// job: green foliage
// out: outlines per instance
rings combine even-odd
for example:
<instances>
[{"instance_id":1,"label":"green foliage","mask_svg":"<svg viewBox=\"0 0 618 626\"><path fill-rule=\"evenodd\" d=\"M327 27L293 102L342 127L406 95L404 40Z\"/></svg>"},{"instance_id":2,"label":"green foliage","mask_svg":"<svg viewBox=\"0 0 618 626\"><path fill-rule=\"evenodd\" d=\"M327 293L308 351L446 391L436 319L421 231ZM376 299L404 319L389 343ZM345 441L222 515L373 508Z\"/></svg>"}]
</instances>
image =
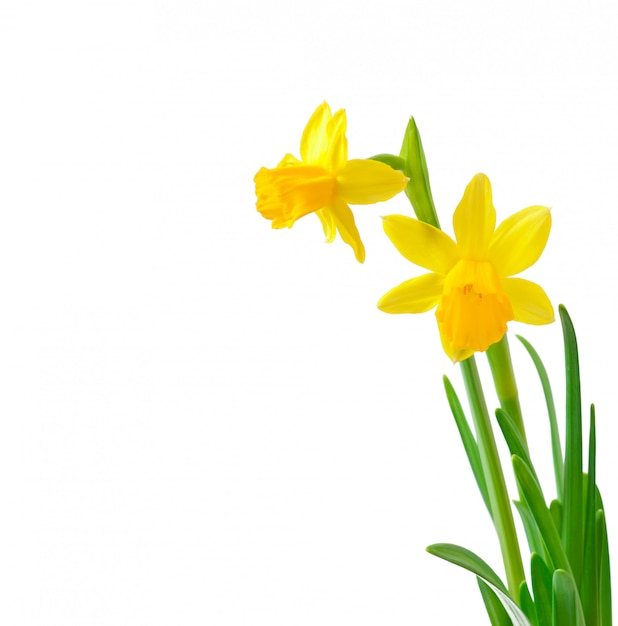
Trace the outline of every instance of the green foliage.
<instances>
[{"instance_id":1,"label":"green foliage","mask_svg":"<svg viewBox=\"0 0 618 626\"><path fill-rule=\"evenodd\" d=\"M488 584L484 582L482 578L477 577L477 581L485 606L489 618L492 626L512 626L512 621L502 603L496 594Z\"/></svg>"},{"instance_id":2,"label":"green foliage","mask_svg":"<svg viewBox=\"0 0 618 626\"><path fill-rule=\"evenodd\" d=\"M587 454L587 473L583 472L583 436L579 364L576 338L572 323L564 307L560 307L565 352L566 402L565 422L566 442L563 459L549 378L540 357L526 340L519 338L532 359L542 384L549 416L552 440L552 452L558 497L548 505L530 455L523 431L505 409L496 409L496 419L512 458L512 465L521 500L514 503L521 517L531 554L529 582L523 581L517 593L509 592L502 581L487 563L467 549L449 544L436 544L428 548L429 552L475 573L491 626L612 626L611 580L608 540L603 502L596 481L596 419L594 406L591 407ZM487 476L480 460L483 454L482 441L473 435L458 398L450 382L445 378L446 394L474 475L488 510ZM493 376L499 375L499 366Z\"/></svg>"},{"instance_id":3,"label":"green foliage","mask_svg":"<svg viewBox=\"0 0 618 626\"><path fill-rule=\"evenodd\" d=\"M445 375L443 378L446 395L462 441L468 460L481 495L491 516L491 507L488 494L486 481L482 466L477 442L473 435L466 417L458 397L449 379Z\"/></svg>"},{"instance_id":4,"label":"green foliage","mask_svg":"<svg viewBox=\"0 0 618 626\"><path fill-rule=\"evenodd\" d=\"M539 626L551 626L552 620L552 573L544 560L539 554L533 553L531 559L531 578L537 616Z\"/></svg>"},{"instance_id":5,"label":"green foliage","mask_svg":"<svg viewBox=\"0 0 618 626\"><path fill-rule=\"evenodd\" d=\"M427 552L448 561L472 572L485 581L502 591L507 592L506 587L499 577L486 562L468 549L453 544L441 543L431 545L426 548Z\"/></svg>"},{"instance_id":6,"label":"green foliage","mask_svg":"<svg viewBox=\"0 0 618 626\"><path fill-rule=\"evenodd\" d=\"M530 593L526 582L523 582L520 588L519 599L519 604L532 625L535 626L539 626L538 623L536 609L534 602Z\"/></svg>"},{"instance_id":7,"label":"green foliage","mask_svg":"<svg viewBox=\"0 0 618 626\"><path fill-rule=\"evenodd\" d=\"M561 496L563 492L564 464L556 413L552 390L548 375L545 367L537 352L529 342L521 336L517 335L518 339L526 349L532 359L540 379L546 403L550 425L552 452L557 493Z\"/></svg>"},{"instance_id":8,"label":"green foliage","mask_svg":"<svg viewBox=\"0 0 618 626\"><path fill-rule=\"evenodd\" d=\"M421 139L415 120L411 117L407 126L400 154L404 162L403 172L410 180L406 187L405 192L418 219L439 228L440 227L433 200L426 161Z\"/></svg>"},{"instance_id":9,"label":"green foliage","mask_svg":"<svg viewBox=\"0 0 618 626\"><path fill-rule=\"evenodd\" d=\"M584 527L583 512L582 437L581 398L577 341L572 323L564 307L560 305L559 310L564 336L566 380L566 432L564 492L562 500L564 504L564 513L562 531L562 538L576 584L580 585L583 562L583 531Z\"/></svg>"},{"instance_id":10,"label":"green foliage","mask_svg":"<svg viewBox=\"0 0 618 626\"><path fill-rule=\"evenodd\" d=\"M512 460L516 479L519 486L523 493L527 503L535 520L543 541L548 551L553 564L557 567L570 572L571 567L548 508L545 503L539 484L528 466L521 458L514 456Z\"/></svg>"},{"instance_id":11,"label":"green foliage","mask_svg":"<svg viewBox=\"0 0 618 626\"><path fill-rule=\"evenodd\" d=\"M428 552L474 573L494 594L500 602L511 621L506 623L516 626L531 626L530 621L509 594L504 584L498 576L486 562L468 549L452 544L433 544L426 548ZM490 620L503 618L502 613L496 609L494 601L490 599L486 604L486 608L489 601L489 610ZM481 585L481 592L485 601L487 594ZM502 625L498 620L497 624Z\"/></svg>"},{"instance_id":12,"label":"green foliage","mask_svg":"<svg viewBox=\"0 0 618 626\"><path fill-rule=\"evenodd\" d=\"M552 626L586 626L586 622L584 616L578 592L577 586L573 577L570 573L558 568L553 574L552 585Z\"/></svg>"}]
</instances>

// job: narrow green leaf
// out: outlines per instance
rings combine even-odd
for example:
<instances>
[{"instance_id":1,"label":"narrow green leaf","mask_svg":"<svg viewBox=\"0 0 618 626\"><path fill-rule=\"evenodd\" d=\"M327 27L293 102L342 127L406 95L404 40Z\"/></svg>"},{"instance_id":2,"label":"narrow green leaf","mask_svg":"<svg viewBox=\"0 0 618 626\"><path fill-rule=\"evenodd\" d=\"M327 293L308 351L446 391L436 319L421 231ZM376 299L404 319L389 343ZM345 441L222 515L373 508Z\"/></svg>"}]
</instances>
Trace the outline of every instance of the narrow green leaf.
<instances>
[{"instance_id":1,"label":"narrow green leaf","mask_svg":"<svg viewBox=\"0 0 618 626\"><path fill-rule=\"evenodd\" d=\"M404 161L404 173L410 180L406 187L405 192L412 205L417 218L440 229L439 221L436 213L431 191L427 166L421 139L415 120L411 117L407 126L401 150L400 156Z\"/></svg>"},{"instance_id":2,"label":"narrow green leaf","mask_svg":"<svg viewBox=\"0 0 618 626\"><path fill-rule=\"evenodd\" d=\"M564 569L569 572L571 571L569 562L563 548L560 538L548 509L543 498L540 488L529 467L520 457L514 456L512 460L516 479L539 529L550 556L555 566Z\"/></svg>"},{"instance_id":3,"label":"narrow green leaf","mask_svg":"<svg viewBox=\"0 0 618 626\"><path fill-rule=\"evenodd\" d=\"M453 544L442 543L429 545L426 549L428 553L448 561L472 572L501 591L508 594L506 587L499 577L486 562L468 549Z\"/></svg>"},{"instance_id":4,"label":"narrow green leaf","mask_svg":"<svg viewBox=\"0 0 618 626\"><path fill-rule=\"evenodd\" d=\"M550 504L550 513L553 520L556 529L561 537L562 534L562 523L563 517L562 506L559 501L554 499Z\"/></svg>"},{"instance_id":5,"label":"narrow green leaf","mask_svg":"<svg viewBox=\"0 0 618 626\"><path fill-rule=\"evenodd\" d=\"M539 626L534 602L531 596L526 582L524 580L520 587L520 591L519 604L522 610L533 626Z\"/></svg>"},{"instance_id":6,"label":"narrow green leaf","mask_svg":"<svg viewBox=\"0 0 618 626\"><path fill-rule=\"evenodd\" d=\"M553 626L586 626L585 620L576 584L571 574L563 570L559 569L554 572L552 583L553 591L552 598Z\"/></svg>"},{"instance_id":7,"label":"narrow green leaf","mask_svg":"<svg viewBox=\"0 0 618 626\"><path fill-rule=\"evenodd\" d=\"M596 444L595 413L594 406L592 404L590 416L589 450L588 455L588 472L585 478L585 491L586 495L585 514L584 554L582 579L581 584L581 599L587 624L597 625L598 607L598 573L596 551L596 478L595 474Z\"/></svg>"},{"instance_id":8,"label":"narrow green leaf","mask_svg":"<svg viewBox=\"0 0 618 626\"><path fill-rule=\"evenodd\" d=\"M494 592L503 605L511 620L513 626L532 626L528 618L520 608L509 595L487 582L488 585Z\"/></svg>"},{"instance_id":9,"label":"narrow green leaf","mask_svg":"<svg viewBox=\"0 0 618 626\"><path fill-rule=\"evenodd\" d=\"M481 578L477 576L477 581L483 600L486 610L492 626L512 626L512 622L508 614L501 601L488 584L484 582Z\"/></svg>"},{"instance_id":10,"label":"narrow green leaf","mask_svg":"<svg viewBox=\"0 0 618 626\"><path fill-rule=\"evenodd\" d=\"M600 626L611 626L612 622L611 576L607 530L605 517L603 509L598 509L596 517L596 534L598 550L597 558L599 575L599 604Z\"/></svg>"},{"instance_id":11,"label":"narrow green leaf","mask_svg":"<svg viewBox=\"0 0 618 626\"><path fill-rule=\"evenodd\" d=\"M584 527L583 512L582 457L582 431L581 398L578 351L576 337L572 322L565 308L561 305L559 309L564 338L566 381L566 432L563 528L562 538L576 584L580 585L583 563L583 531Z\"/></svg>"},{"instance_id":12,"label":"narrow green leaf","mask_svg":"<svg viewBox=\"0 0 618 626\"><path fill-rule=\"evenodd\" d=\"M531 554L536 553L540 554L546 560L550 559L544 544L535 520L528 506L525 502L514 501L514 504L520 516L527 539Z\"/></svg>"},{"instance_id":13,"label":"narrow green leaf","mask_svg":"<svg viewBox=\"0 0 618 626\"><path fill-rule=\"evenodd\" d=\"M444 375L443 379L446 395L462 441L467 457L475 479L484 502L491 517L491 507L477 442L473 435L456 392L448 378Z\"/></svg>"},{"instance_id":14,"label":"narrow green leaf","mask_svg":"<svg viewBox=\"0 0 618 626\"><path fill-rule=\"evenodd\" d=\"M515 455L523 459L531 470L536 480L538 480L535 470L530 459L527 446L511 416L502 409L496 409L496 417L510 452L511 456Z\"/></svg>"},{"instance_id":15,"label":"narrow green leaf","mask_svg":"<svg viewBox=\"0 0 618 626\"><path fill-rule=\"evenodd\" d=\"M538 621L539 626L552 626L552 573L543 559L540 555L535 553L531 558L531 579Z\"/></svg>"},{"instance_id":16,"label":"narrow green leaf","mask_svg":"<svg viewBox=\"0 0 618 626\"><path fill-rule=\"evenodd\" d=\"M516 334L517 339L522 343L530 356L534 364L541 382L547 408L550 426L552 454L557 493L559 498L563 497L564 464L555 407L552 390L546 369L542 361L537 352L527 340Z\"/></svg>"}]
</instances>

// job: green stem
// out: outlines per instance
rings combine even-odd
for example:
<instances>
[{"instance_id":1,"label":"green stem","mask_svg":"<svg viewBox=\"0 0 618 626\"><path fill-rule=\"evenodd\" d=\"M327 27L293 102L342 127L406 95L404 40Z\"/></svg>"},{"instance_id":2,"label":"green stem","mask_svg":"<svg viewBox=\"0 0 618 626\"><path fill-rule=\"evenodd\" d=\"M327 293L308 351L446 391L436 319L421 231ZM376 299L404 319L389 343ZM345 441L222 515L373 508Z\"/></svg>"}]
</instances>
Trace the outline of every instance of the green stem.
<instances>
[{"instance_id":1,"label":"green stem","mask_svg":"<svg viewBox=\"0 0 618 626\"><path fill-rule=\"evenodd\" d=\"M527 442L522 414L518 395L518 391L512 364L507 336L506 333L500 341L490 346L486 353L492 374L496 391L501 407L511 418L517 427L527 448Z\"/></svg>"},{"instance_id":2,"label":"green stem","mask_svg":"<svg viewBox=\"0 0 618 626\"><path fill-rule=\"evenodd\" d=\"M514 524L512 512L500 461L474 356L460 363L462 373L470 405L477 436L481 460L486 479L494 523L500 544L510 594L515 601L519 601L519 587L525 579L517 535Z\"/></svg>"}]
</instances>

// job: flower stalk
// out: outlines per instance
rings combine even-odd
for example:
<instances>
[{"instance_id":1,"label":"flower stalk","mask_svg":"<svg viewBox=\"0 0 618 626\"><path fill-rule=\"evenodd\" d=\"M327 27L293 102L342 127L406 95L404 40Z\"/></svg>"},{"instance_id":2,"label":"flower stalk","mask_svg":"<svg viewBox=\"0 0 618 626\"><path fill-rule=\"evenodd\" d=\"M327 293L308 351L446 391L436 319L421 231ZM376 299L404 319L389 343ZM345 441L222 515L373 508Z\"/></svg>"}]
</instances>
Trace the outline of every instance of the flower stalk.
<instances>
[{"instance_id":1,"label":"flower stalk","mask_svg":"<svg viewBox=\"0 0 618 626\"><path fill-rule=\"evenodd\" d=\"M470 405L478 442L481 461L486 480L494 524L498 536L504 564L508 588L512 598L517 600L521 583L525 580L518 539L515 528L512 511L486 403L474 356L459 363Z\"/></svg>"},{"instance_id":2,"label":"flower stalk","mask_svg":"<svg viewBox=\"0 0 618 626\"><path fill-rule=\"evenodd\" d=\"M501 407L511 418L517 427L524 443L527 445L524 423L520 405L518 391L513 368L507 336L506 333L500 341L490 346L486 352L492 375L496 391Z\"/></svg>"}]
</instances>

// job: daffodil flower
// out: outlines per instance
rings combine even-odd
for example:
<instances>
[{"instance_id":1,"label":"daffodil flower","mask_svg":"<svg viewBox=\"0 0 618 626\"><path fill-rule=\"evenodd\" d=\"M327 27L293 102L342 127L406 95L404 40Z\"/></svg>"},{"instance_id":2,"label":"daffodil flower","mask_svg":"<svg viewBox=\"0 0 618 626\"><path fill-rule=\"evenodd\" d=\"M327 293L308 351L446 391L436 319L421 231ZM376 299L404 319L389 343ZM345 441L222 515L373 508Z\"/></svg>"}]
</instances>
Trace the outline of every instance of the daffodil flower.
<instances>
[{"instance_id":1,"label":"daffodil flower","mask_svg":"<svg viewBox=\"0 0 618 626\"><path fill-rule=\"evenodd\" d=\"M275 169L261 168L255 178L258 211L266 218L272 221L272 228L292 227L295 221L310 213L315 213L321 221L327 242L333 242L338 231L344 241L352 247L357 260L362 263L365 257L365 250L348 204L369 204L387 200L403 190L409 180L405 175L380 162L369 160L349 160L346 133L346 115L343 109L332 115L328 103L323 103L313 113L302 135L299 160L287 153Z\"/></svg>"},{"instance_id":2,"label":"daffodil flower","mask_svg":"<svg viewBox=\"0 0 618 626\"><path fill-rule=\"evenodd\" d=\"M477 174L468 185L453 217L456 242L439 229L418 220L394 214L383 218L384 230L400 253L410 261L433 272L406 281L385 294L377 304L381 310L390 313L423 313L437 306L436 316L444 350L454 362L461 361L499 341L507 330L507 322L512 320L537 325L554 322L553 307L544 291L539 285L524 279L511 277L534 265L544 249L551 229L551 213L547 207L533 206L522 210L509 217L496 229L496 214L493 206L490 180L483 174Z\"/></svg>"}]
</instances>

